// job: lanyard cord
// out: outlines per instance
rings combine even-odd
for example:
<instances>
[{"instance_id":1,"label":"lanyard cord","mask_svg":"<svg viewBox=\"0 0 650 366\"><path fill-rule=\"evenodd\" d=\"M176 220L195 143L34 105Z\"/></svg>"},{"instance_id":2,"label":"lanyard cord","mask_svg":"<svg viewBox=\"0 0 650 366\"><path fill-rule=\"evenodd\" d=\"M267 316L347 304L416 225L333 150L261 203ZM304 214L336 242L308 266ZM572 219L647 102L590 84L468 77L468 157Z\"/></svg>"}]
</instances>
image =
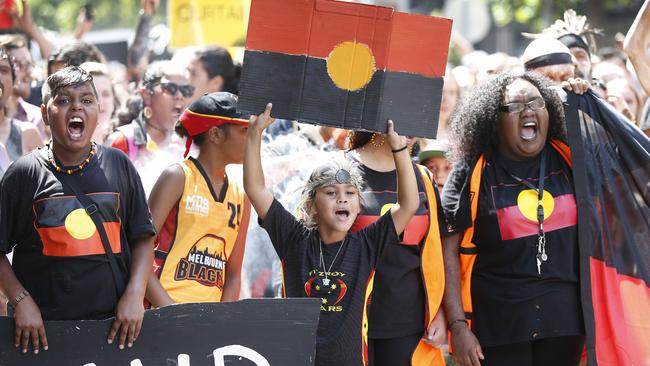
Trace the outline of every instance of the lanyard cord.
<instances>
[{"instance_id":1,"label":"lanyard cord","mask_svg":"<svg viewBox=\"0 0 650 366\"><path fill-rule=\"evenodd\" d=\"M543 196L544 190L546 157L547 155L545 147L542 151L539 173L539 184L536 188L529 180L523 179L513 174L507 170L495 159L495 162L501 169L518 182L537 192L538 199L537 216L539 227L536 259L538 271L538 274L541 274L541 264L549 259L545 249L546 238L543 226L544 218Z\"/></svg>"}]
</instances>

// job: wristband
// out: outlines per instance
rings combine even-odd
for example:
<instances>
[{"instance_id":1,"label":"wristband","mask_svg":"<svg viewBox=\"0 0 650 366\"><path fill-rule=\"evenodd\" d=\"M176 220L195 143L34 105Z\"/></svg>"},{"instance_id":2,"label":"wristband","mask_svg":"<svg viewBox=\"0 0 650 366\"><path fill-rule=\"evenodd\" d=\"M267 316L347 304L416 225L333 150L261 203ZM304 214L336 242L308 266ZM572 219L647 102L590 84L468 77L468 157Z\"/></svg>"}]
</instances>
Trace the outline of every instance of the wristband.
<instances>
[{"instance_id":1,"label":"wristband","mask_svg":"<svg viewBox=\"0 0 650 366\"><path fill-rule=\"evenodd\" d=\"M23 289L20 293L13 298L13 304L11 304L14 309L24 298L25 298L31 295L29 293L27 290Z\"/></svg>"},{"instance_id":2,"label":"wristband","mask_svg":"<svg viewBox=\"0 0 650 366\"><path fill-rule=\"evenodd\" d=\"M407 149L408 145L406 145L403 147L395 150L391 150L393 154L394 153L397 153L402 151L406 149Z\"/></svg>"},{"instance_id":3,"label":"wristband","mask_svg":"<svg viewBox=\"0 0 650 366\"><path fill-rule=\"evenodd\" d=\"M468 320L466 319L457 319L448 323L447 328L447 329L451 330L452 326L456 324L457 323L465 323L468 327L469 325Z\"/></svg>"}]
</instances>

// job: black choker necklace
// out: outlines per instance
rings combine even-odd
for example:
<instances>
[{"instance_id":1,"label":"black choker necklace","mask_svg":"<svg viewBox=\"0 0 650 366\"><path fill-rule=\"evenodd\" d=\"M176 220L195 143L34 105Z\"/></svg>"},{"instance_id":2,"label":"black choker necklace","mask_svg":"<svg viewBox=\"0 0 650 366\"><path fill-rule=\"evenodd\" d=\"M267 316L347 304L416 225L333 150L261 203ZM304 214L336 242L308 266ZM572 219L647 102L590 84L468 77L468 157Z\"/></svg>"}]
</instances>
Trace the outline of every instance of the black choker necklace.
<instances>
[{"instance_id":1,"label":"black choker necklace","mask_svg":"<svg viewBox=\"0 0 650 366\"><path fill-rule=\"evenodd\" d=\"M92 158L96 153L96 146L95 142L91 142L91 148L89 153L87 157L83 160L81 164L73 168L63 168L58 164L56 159L53 153L52 146L48 143L48 160L49 162L57 172L61 172L70 175L82 170L91 162Z\"/></svg>"}]
</instances>

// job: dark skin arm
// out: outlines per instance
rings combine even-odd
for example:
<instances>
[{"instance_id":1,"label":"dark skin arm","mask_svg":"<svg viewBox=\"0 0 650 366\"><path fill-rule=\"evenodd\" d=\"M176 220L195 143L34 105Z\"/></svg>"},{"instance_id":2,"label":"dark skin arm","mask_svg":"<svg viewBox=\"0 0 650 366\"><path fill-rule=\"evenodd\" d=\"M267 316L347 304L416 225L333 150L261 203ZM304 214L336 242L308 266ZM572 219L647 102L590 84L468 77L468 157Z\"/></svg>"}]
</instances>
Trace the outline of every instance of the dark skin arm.
<instances>
[{"instance_id":1,"label":"dark skin arm","mask_svg":"<svg viewBox=\"0 0 650 366\"><path fill-rule=\"evenodd\" d=\"M154 237L142 237L131 246L132 254L132 258L130 272L130 278L124 293L118 302L116 310L116 317L109 332L107 341L110 345L114 340L119 333L118 344L119 348L123 349L126 343L130 348L139 335L141 329L144 313L144 307L143 303L148 279L151 272L151 266L154 257L153 244Z\"/></svg>"},{"instance_id":2,"label":"dark skin arm","mask_svg":"<svg viewBox=\"0 0 650 366\"><path fill-rule=\"evenodd\" d=\"M182 168L178 165L172 165L163 172L152 189L148 201L153 223L159 233L169 213L182 196L184 186L185 178ZM173 299L169 296L162 286L158 278L154 272L150 271L146 292L146 298L153 306L158 307L166 306L174 303Z\"/></svg>"},{"instance_id":3,"label":"dark skin arm","mask_svg":"<svg viewBox=\"0 0 650 366\"><path fill-rule=\"evenodd\" d=\"M463 309L461 298L461 278L459 256L459 246L461 238L461 234L455 234L443 239L443 254L445 269L445 278L446 280L443 301L443 306L449 322L453 322L450 329L452 335L451 339L454 359L459 366L480 366L480 360L484 359L483 353L480 344L475 336L464 322L454 322L456 319L465 319L465 313Z\"/></svg>"},{"instance_id":4,"label":"dark skin arm","mask_svg":"<svg viewBox=\"0 0 650 366\"><path fill-rule=\"evenodd\" d=\"M246 197L245 199L241 222L236 241L230 256L227 261L226 266L226 276L221 301L224 302L235 301L239 300L239 296L241 285L241 271L244 255L246 239L250 216L250 203Z\"/></svg>"},{"instance_id":5,"label":"dark skin arm","mask_svg":"<svg viewBox=\"0 0 650 366\"><path fill-rule=\"evenodd\" d=\"M16 348L20 347L23 353L27 353L30 340L34 354L38 354L41 347L45 350L49 349L44 325L39 308L31 296L27 296L20 301L16 306L14 310L15 332L15 339L14 344ZM5 295L6 293L11 303L16 296L25 289L16 277L11 265L5 254L0 254L0 288Z\"/></svg>"}]
</instances>

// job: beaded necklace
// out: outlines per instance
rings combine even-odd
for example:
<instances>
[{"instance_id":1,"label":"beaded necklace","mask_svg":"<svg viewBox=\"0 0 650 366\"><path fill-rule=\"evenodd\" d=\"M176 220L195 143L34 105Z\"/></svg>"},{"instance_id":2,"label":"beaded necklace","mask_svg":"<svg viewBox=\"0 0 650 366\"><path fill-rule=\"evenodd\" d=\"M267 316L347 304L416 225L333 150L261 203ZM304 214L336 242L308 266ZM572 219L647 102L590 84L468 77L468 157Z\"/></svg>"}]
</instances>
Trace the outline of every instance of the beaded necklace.
<instances>
[{"instance_id":1,"label":"beaded necklace","mask_svg":"<svg viewBox=\"0 0 650 366\"><path fill-rule=\"evenodd\" d=\"M52 145L48 144L48 160L49 162L57 172L61 172L70 175L82 170L91 162L92 158L96 153L96 146L95 142L92 142L90 151L87 157L83 161L83 162L74 168L70 169L63 168L57 164L57 160L54 156L52 149Z\"/></svg>"}]
</instances>

